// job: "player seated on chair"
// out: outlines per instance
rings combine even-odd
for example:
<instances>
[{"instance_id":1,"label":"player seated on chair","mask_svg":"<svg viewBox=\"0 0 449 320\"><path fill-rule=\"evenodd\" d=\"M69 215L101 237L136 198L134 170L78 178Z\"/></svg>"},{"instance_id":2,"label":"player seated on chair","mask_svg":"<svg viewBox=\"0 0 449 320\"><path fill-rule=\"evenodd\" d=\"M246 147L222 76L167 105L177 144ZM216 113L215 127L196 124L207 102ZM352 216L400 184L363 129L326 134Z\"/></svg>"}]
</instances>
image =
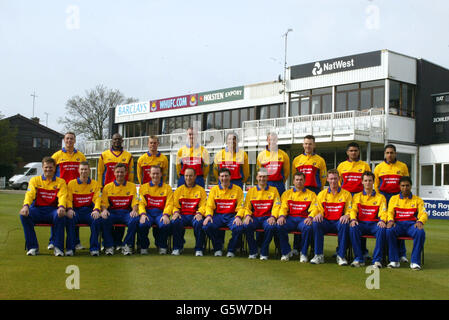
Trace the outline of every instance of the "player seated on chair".
<instances>
[{"instance_id":1,"label":"player seated on chair","mask_svg":"<svg viewBox=\"0 0 449 320\"><path fill-rule=\"evenodd\" d=\"M350 193L339 186L339 174L336 169L332 169L327 172L327 180L329 187L321 191L317 197L318 208L317 213L313 218L313 228L315 248L315 255L309 263L316 264L324 263L323 244L324 246L324 235L327 233L338 233L338 239L337 264L343 266L348 264L345 255L349 239L349 230L350 212L352 208L352 198Z\"/></svg>"},{"instance_id":2,"label":"player seated on chair","mask_svg":"<svg viewBox=\"0 0 449 320\"><path fill-rule=\"evenodd\" d=\"M228 227L232 233L231 239L229 240L227 257L235 257L235 248L240 235L243 233L243 224L240 216L236 216L239 210L242 210L243 196L243 192L239 185L231 183L231 171L227 168L220 168L218 171L218 178L220 183L211 189L207 200L206 209L206 215L203 224L203 229L212 241L215 256L222 256L224 240L224 233L218 229L222 227Z\"/></svg>"},{"instance_id":3,"label":"player seated on chair","mask_svg":"<svg viewBox=\"0 0 449 320\"><path fill-rule=\"evenodd\" d=\"M55 176L56 168L56 163L54 159L50 157L44 157L42 161L43 175L31 178L25 197L22 209L20 211L20 218L23 226L25 237L27 255L32 256L39 254L39 246L34 227L37 223L46 223L54 225L54 256L64 256L64 233L66 208L67 188L64 179Z\"/></svg>"},{"instance_id":4,"label":"player seated on chair","mask_svg":"<svg viewBox=\"0 0 449 320\"><path fill-rule=\"evenodd\" d=\"M124 163L117 163L114 168L114 172L115 180L107 184L103 189L101 200L101 208L102 226L105 250L106 255L114 255L114 242L112 232L114 224L125 224L127 227L127 232L124 241L124 246L122 252L125 255L131 255L134 244L134 240L139 221L138 206L138 201L136 193L136 188L135 184L126 180L127 168Z\"/></svg>"},{"instance_id":5,"label":"player seated on chair","mask_svg":"<svg viewBox=\"0 0 449 320\"><path fill-rule=\"evenodd\" d=\"M413 246L411 258L410 268L414 270L421 270L420 259L424 245L425 237L424 225L428 218L428 214L426 213L424 203L422 199L411 192L412 184L411 178L407 176L402 176L399 181L400 187L400 194L392 196L388 205L388 220L386 234L389 251L389 268L398 268L400 265L399 251L397 238L402 236L413 237Z\"/></svg>"},{"instance_id":6,"label":"player seated on chair","mask_svg":"<svg viewBox=\"0 0 449 320\"><path fill-rule=\"evenodd\" d=\"M67 231L67 256L72 256L75 251L77 243L76 231L75 226L78 224L88 224L91 230L90 241L90 254L98 257L100 248L99 243L99 235L101 224L100 212L101 208L100 185L89 177L90 171L89 163L83 160L78 167L79 177L70 181L68 185L67 210L67 217L66 221Z\"/></svg>"},{"instance_id":7,"label":"player seated on chair","mask_svg":"<svg viewBox=\"0 0 449 320\"><path fill-rule=\"evenodd\" d=\"M205 240L205 234L202 228L206 205L207 196L204 188L197 184L196 183L196 171L192 168L187 168L184 173L185 184L178 186L174 193L173 213L171 223L173 238L173 250L172 255L179 255L183 250L185 241L184 239L185 231L184 227L189 226L193 227L195 239L195 256L203 256L203 251Z\"/></svg>"},{"instance_id":8,"label":"player seated on chair","mask_svg":"<svg viewBox=\"0 0 449 320\"><path fill-rule=\"evenodd\" d=\"M170 219L173 209L173 193L171 187L162 181L163 177L162 168L157 165L153 165L150 170L150 181L140 186L139 193L140 197L139 206L140 221L138 231L140 235L141 247L141 254L148 254L148 250L150 243L148 237L149 230L154 224L157 225L158 231L155 236L155 243L159 250L159 254L167 254L167 241L170 230Z\"/></svg>"},{"instance_id":9,"label":"player seated on chair","mask_svg":"<svg viewBox=\"0 0 449 320\"><path fill-rule=\"evenodd\" d=\"M349 231L350 237L354 252L355 258L350 266L357 267L363 266L365 262L362 245L362 235L374 235L376 238L376 244L373 253L373 266L380 269L382 266L381 262L384 248L387 216L387 206L385 198L383 195L375 191L374 186L374 181L375 177L373 173L369 171L365 171L361 176L363 188L363 191L355 194L353 198L350 227Z\"/></svg>"}]
</instances>

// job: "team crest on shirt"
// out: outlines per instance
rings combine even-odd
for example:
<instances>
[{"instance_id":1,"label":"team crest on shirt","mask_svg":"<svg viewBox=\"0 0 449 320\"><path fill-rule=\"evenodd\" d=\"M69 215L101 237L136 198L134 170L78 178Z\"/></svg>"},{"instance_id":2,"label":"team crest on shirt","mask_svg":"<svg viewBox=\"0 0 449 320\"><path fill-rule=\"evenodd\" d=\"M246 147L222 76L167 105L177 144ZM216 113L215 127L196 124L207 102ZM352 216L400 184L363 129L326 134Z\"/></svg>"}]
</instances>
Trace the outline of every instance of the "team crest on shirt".
<instances>
[{"instance_id":1,"label":"team crest on shirt","mask_svg":"<svg viewBox=\"0 0 449 320\"><path fill-rule=\"evenodd\" d=\"M53 189L56 190L57 188L57 186L53 186Z\"/></svg>"},{"instance_id":2,"label":"team crest on shirt","mask_svg":"<svg viewBox=\"0 0 449 320\"><path fill-rule=\"evenodd\" d=\"M401 172L402 171L397 171L397 174L400 174Z\"/></svg>"},{"instance_id":3,"label":"team crest on shirt","mask_svg":"<svg viewBox=\"0 0 449 320\"><path fill-rule=\"evenodd\" d=\"M127 195L130 195L130 192L127 192Z\"/></svg>"},{"instance_id":4,"label":"team crest on shirt","mask_svg":"<svg viewBox=\"0 0 449 320\"><path fill-rule=\"evenodd\" d=\"M362 172L362 169L359 169L358 172Z\"/></svg>"},{"instance_id":5,"label":"team crest on shirt","mask_svg":"<svg viewBox=\"0 0 449 320\"><path fill-rule=\"evenodd\" d=\"M125 162L126 160L126 158L123 158L122 161Z\"/></svg>"},{"instance_id":6,"label":"team crest on shirt","mask_svg":"<svg viewBox=\"0 0 449 320\"><path fill-rule=\"evenodd\" d=\"M411 207L414 207L416 205L412 204L411 203Z\"/></svg>"},{"instance_id":7,"label":"team crest on shirt","mask_svg":"<svg viewBox=\"0 0 449 320\"><path fill-rule=\"evenodd\" d=\"M307 201L308 198L306 197L305 196L304 201Z\"/></svg>"},{"instance_id":8,"label":"team crest on shirt","mask_svg":"<svg viewBox=\"0 0 449 320\"><path fill-rule=\"evenodd\" d=\"M93 192L93 189L90 189L90 192Z\"/></svg>"},{"instance_id":9,"label":"team crest on shirt","mask_svg":"<svg viewBox=\"0 0 449 320\"><path fill-rule=\"evenodd\" d=\"M235 195L231 195L231 198L235 198Z\"/></svg>"},{"instance_id":10,"label":"team crest on shirt","mask_svg":"<svg viewBox=\"0 0 449 320\"><path fill-rule=\"evenodd\" d=\"M165 194L162 192L161 191L160 196L163 196Z\"/></svg>"},{"instance_id":11,"label":"team crest on shirt","mask_svg":"<svg viewBox=\"0 0 449 320\"><path fill-rule=\"evenodd\" d=\"M77 158L76 161L80 161L80 158Z\"/></svg>"},{"instance_id":12,"label":"team crest on shirt","mask_svg":"<svg viewBox=\"0 0 449 320\"><path fill-rule=\"evenodd\" d=\"M378 202L373 202L373 205L376 205L377 203Z\"/></svg>"},{"instance_id":13,"label":"team crest on shirt","mask_svg":"<svg viewBox=\"0 0 449 320\"><path fill-rule=\"evenodd\" d=\"M340 202L344 200L340 198L338 201L340 201Z\"/></svg>"},{"instance_id":14,"label":"team crest on shirt","mask_svg":"<svg viewBox=\"0 0 449 320\"><path fill-rule=\"evenodd\" d=\"M314 162L313 165L314 167L316 164L316 162Z\"/></svg>"},{"instance_id":15,"label":"team crest on shirt","mask_svg":"<svg viewBox=\"0 0 449 320\"><path fill-rule=\"evenodd\" d=\"M271 199L271 196L268 196L268 199Z\"/></svg>"}]
</instances>

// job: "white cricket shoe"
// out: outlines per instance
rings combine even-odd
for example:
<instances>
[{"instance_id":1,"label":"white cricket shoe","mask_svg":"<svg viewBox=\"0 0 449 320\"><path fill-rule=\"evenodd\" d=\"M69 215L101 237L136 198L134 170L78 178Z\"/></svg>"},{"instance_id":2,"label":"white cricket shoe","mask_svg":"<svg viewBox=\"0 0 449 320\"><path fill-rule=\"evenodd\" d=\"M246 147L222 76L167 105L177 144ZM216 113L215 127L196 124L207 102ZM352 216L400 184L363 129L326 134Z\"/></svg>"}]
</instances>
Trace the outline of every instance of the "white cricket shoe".
<instances>
[{"instance_id":1,"label":"white cricket shoe","mask_svg":"<svg viewBox=\"0 0 449 320\"><path fill-rule=\"evenodd\" d=\"M411 269L414 270L421 270L421 266L420 265L415 263L411 263L410 266Z\"/></svg>"},{"instance_id":2,"label":"white cricket shoe","mask_svg":"<svg viewBox=\"0 0 449 320\"><path fill-rule=\"evenodd\" d=\"M99 251L98 250L94 250L90 252L90 255L93 256L99 256Z\"/></svg>"},{"instance_id":3,"label":"white cricket shoe","mask_svg":"<svg viewBox=\"0 0 449 320\"><path fill-rule=\"evenodd\" d=\"M296 256L300 254L300 253L297 249L293 249L291 252L291 256Z\"/></svg>"},{"instance_id":4,"label":"white cricket shoe","mask_svg":"<svg viewBox=\"0 0 449 320\"><path fill-rule=\"evenodd\" d=\"M131 247L130 247L126 245L122 247L122 251L123 255L128 256L128 255L132 255L132 251Z\"/></svg>"},{"instance_id":5,"label":"white cricket shoe","mask_svg":"<svg viewBox=\"0 0 449 320\"><path fill-rule=\"evenodd\" d=\"M290 255L288 254L286 255L282 255L280 260L283 261L289 261Z\"/></svg>"},{"instance_id":6,"label":"white cricket shoe","mask_svg":"<svg viewBox=\"0 0 449 320\"><path fill-rule=\"evenodd\" d=\"M377 261L373 263L373 267L376 268L380 268L378 269L382 268L382 266L381 262Z\"/></svg>"},{"instance_id":7,"label":"white cricket shoe","mask_svg":"<svg viewBox=\"0 0 449 320\"><path fill-rule=\"evenodd\" d=\"M227 258L228 257L232 258L236 256L235 255L233 252L228 252L227 254Z\"/></svg>"},{"instance_id":8,"label":"white cricket shoe","mask_svg":"<svg viewBox=\"0 0 449 320\"><path fill-rule=\"evenodd\" d=\"M107 256L111 256L114 255L114 248L112 247L108 247L110 248L105 248L105 253Z\"/></svg>"},{"instance_id":9,"label":"white cricket shoe","mask_svg":"<svg viewBox=\"0 0 449 320\"><path fill-rule=\"evenodd\" d=\"M398 262L391 262L386 266L389 268L398 268L400 267L400 263Z\"/></svg>"},{"instance_id":10,"label":"white cricket shoe","mask_svg":"<svg viewBox=\"0 0 449 320\"><path fill-rule=\"evenodd\" d=\"M143 255L148 255L148 249L142 249L141 247L140 252L140 254Z\"/></svg>"},{"instance_id":11,"label":"white cricket shoe","mask_svg":"<svg viewBox=\"0 0 449 320\"><path fill-rule=\"evenodd\" d=\"M86 248L80 243L75 246L75 250L83 250Z\"/></svg>"},{"instance_id":12,"label":"white cricket shoe","mask_svg":"<svg viewBox=\"0 0 449 320\"><path fill-rule=\"evenodd\" d=\"M301 254L300 257L300 263L307 263L308 261L308 257L305 255Z\"/></svg>"},{"instance_id":13,"label":"white cricket shoe","mask_svg":"<svg viewBox=\"0 0 449 320\"><path fill-rule=\"evenodd\" d=\"M354 260L351 264L351 267L357 267L357 268L365 265L365 263L363 262L359 262L358 260Z\"/></svg>"},{"instance_id":14,"label":"white cricket shoe","mask_svg":"<svg viewBox=\"0 0 449 320\"><path fill-rule=\"evenodd\" d=\"M65 254L65 256L74 256L74 251L72 250L67 250Z\"/></svg>"},{"instance_id":15,"label":"white cricket shoe","mask_svg":"<svg viewBox=\"0 0 449 320\"><path fill-rule=\"evenodd\" d=\"M406 256L402 256L401 258L400 256L400 261L398 262L403 263L408 263L409 261Z\"/></svg>"},{"instance_id":16,"label":"white cricket shoe","mask_svg":"<svg viewBox=\"0 0 449 320\"><path fill-rule=\"evenodd\" d=\"M64 252L58 248L56 247L54 247L54 255L57 256L62 256L60 257L64 256Z\"/></svg>"},{"instance_id":17,"label":"white cricket shoe","mask_svg":"<svg viewBox=\"0 0 449 320\"><path fill-rule=\"evenodd\" d=\"M268 260L268 256L265 256L261 255L260 258L260 260Z\"/></svg>"},{"instance_id":18,"label":"white cricket shoe","mask_svg":"<svg viewBox=\"0 0 449 320\"><path fill-rule=\"evenodd\" d=\"M215 250L214 256L221 257L223 254L221 250L217 250L216 252Z\"/></svg>"},{"instance_id":19,"label":"white cricket shoe","mask_svg":"<svg viewBox=\"0 0 449 320\"><path fill-rule=\"evenodd\" d=\"M247 257L250 259L257 259L257 254L251 254Z\"/></svg>"},{"instance_id":20,"label":"white cricket shoe","mask_svg":"<svg viewBox=\"0 0 449 320\"><path fill-rule=\"evenodd\" d=\"M203 252L201 250L197 250L195 253L195 256L198 257L203 256Z\"/></svg>"},{"instance_id":21,"label":"white cricket shoe","mask_svg":"<svg viewBox=\"0 0 449 320\"><path fill-rule=\"evenodd\" d=\"M54 248L54 244L50 243L47 247L48 250L53 250Z\"/></svg>"},{"instance_id":22,"label":"white cricket shoe","mask_svg":"<svg viewBox=\"0 0 449 320\"><path fill-rule=\"evenodd\" d=\"M311 259L310 263L313 264L323 264L324 262L324 255L320 254L321 255L316 255Z\"/></svg>"},{"instance_id":23,"label":"white cricket shoe","mask_svg":"<svg viewBox=\"0 0 449 320\"><path fill-rule=\"evenodd\" d=\"M340 266L347 266L348 264L347 260L346 259L341 257L337 255L336 261L337 259L337 264Z\"/></svg>"},{"instance_id":24,"label":"white cricket shoe","mask_svg":"<svg viewBox=\"0 0 449 320\"><path fill-rule=\"evenodd\" d=\"M174 249L171 254L175 256L179 256L181 254L181 250L178 249Z\"/></svg>"},{"instance_id":25,"label":"white cricket shoe","mask_svg":"<svg viewBox=\"0 0 449 320\"><path fill-rule=\"evenodd\" d=\"M28 250L26 254L26 255L31 256L35 256L39 254L39 250L37 248L33 248L29 250Z\"/></svg>"},{"instance_id":26,"label":"white cricket shoe","mask_svg":"<svg viewBox=\"0 0 449 320\"><path fill-rule=\"evenodd\" d=\"M166 255L167 253L167 249L165 248L159 248L159 250L158 250L160 255Z\"/></svg>"}]
</instances>

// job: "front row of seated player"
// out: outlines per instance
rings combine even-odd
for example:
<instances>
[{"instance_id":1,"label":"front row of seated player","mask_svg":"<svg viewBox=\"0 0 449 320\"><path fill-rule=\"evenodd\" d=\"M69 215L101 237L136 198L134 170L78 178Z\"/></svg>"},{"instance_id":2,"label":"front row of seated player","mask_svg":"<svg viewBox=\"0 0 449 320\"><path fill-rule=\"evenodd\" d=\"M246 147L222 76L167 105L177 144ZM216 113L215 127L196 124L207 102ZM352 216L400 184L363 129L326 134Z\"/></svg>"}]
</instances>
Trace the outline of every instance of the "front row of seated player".
<instances>
[{"instance_id":1,"label":"front row of seated player","mask_svg":"<svg viewBox=\"0 0 449 320\"><path fill-rule=\"evenodd\" d=\"M267 184L267 171L262 167L256 174L257 185L249 190L244 201L242 189L231 182L230 170L223 168L219 171L219 184L211 189L208 197L203 188L195 184L196 175L194 169L187 169L185 173L185 183L173 192L168 184L163 183L161 167L155 166L151 168L152 181L141 186L138 199L135 185L125 179L127 167L118 163L114 170L115 180L105 186L101 196L99 185L89 178L89 166L86 161L79 166L80 178L71 181L67 187L65 181L55 176L55 164L52 158L47 157L42 160L44 174L31 179L20 214L24 230L28 255L36 255L39 251L34 227L35 223L52 223L55 228L55 256L64 256L64 228L67 227L67 238L66 255L73 255L75 250L74 228L77 223L87 223L91 227L90 250L92 256L99 255L98 233L102 230L106 255L114 254L112 230L114 224L125 224L128 228L124 242L123 255L131 255L136 233L140 235L141 254L147 254L149 245L148 234L152 225L157 225L158 232L156 243L160 254L167 254L167 237L173 233L173 256L183 252L185 227L192 226L195 237L195 256L202 256L206 234L211 238L216 257L221 256L224 244L224 232L219 228L228 227L232 234L228 246L227 257L234 257L239 237L245 232L248 243L250 260L258 257L258 250L254 235L256 229L264 229L264 238L260 251L260 260L268 259L269 245L274 235L278 235L283 262L290 259L292 251L288 239L288 232L301 231L300 262L308 262L307 254L309 245L314 242L314 256L309 262L313 264L324 263L323 246L325 233L338 234L337 265L348 265L344 255L350 240L354 250L355 258L351 265L357 267L364 264L361 242L362 235L373 235L377 238L373 256L373 266L381 267L384 244L388 244L390 268L399 268L399 259L397 237L410 235L414 240L410 268L420 269L420 258L425 239L424 224L427 220L423 200L411 193L411 179L403 176L400 181L401 193L390 199L388 206L383 195L376 193L374 189L374 175L370 172L363 173L362 180L364 190L352 197L350 193L339 186L339 175L337 170L329 170L327 174L328 187L316 195L304 187L305 177L300 171L294 174L294 187L280 197L277 189Z\"/></svg>"}]
</instances>

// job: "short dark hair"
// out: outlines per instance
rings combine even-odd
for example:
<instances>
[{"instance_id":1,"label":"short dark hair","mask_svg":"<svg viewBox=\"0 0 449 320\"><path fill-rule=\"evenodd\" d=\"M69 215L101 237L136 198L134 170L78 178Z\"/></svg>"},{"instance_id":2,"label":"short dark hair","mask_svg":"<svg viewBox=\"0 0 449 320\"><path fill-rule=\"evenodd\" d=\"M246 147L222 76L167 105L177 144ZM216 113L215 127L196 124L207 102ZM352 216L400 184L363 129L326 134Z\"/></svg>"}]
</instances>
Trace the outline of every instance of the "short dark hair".
<instances>
[{"instance_id":1,"label":"short dark hair","mask_svg":"<svg viewBox=\"0 0 449 320\"><path fill-rule=\"evenodd\" d=\"M224 172L229 173L227 174L231 175L231 173L229 169L224 167L222 169L221 167L218 171L218 175L219 175Z\"/></svg>"},{"instance_id":2,"label":"short dark hair","mask_svg":"<svg viewBox=\"0 0 449 320\"><path fill-rule=\"evenodd\" d=\"M81 161L79 165L82 166L80 165L85 165L89 166L89 162L87 161Z\"/></svg>"},{"instance_id":3,"label":"short dark hair","mask_svg":"<svg viewBox=\"0 0 449 320\"><path fill-rule=\"evenodd\" d=\"M402 182L409 182L410 184L411 185L412 185L412 181L410 176L402 176L399 180L399 184Z\"/></svg>"},{"instance_id":4,"label":"short dark hair","mask_svg":"<svg viewBox=\"0 0 449 320\"><path fill-rule=\"evenodd\" d=\"M347 146L346 149L347 151L350 147L354 147L357 148L360 152L360 147L358 143L354 142L350 142Z\"/></svg>"},{"instance_id":5,"label":"short dark hair","mask_svg":"<svg viewBox=\"0 0 449 320\"><path fill-rule=\"evenodd\" d=\"M328 169L327 176L329 176L331 174L337 174L339 177L340 175L337 169L330 169L329 171Z\"/></svg>"},{"instance_id":6,"label":"short dark hair","mask_svg":"<svg viewBox=\"0 0 449 320\"><path fill-rule=\"evenodd\" d=\"M305 179L306 177L304 172L296 171L293 175L293 177L299 176L303 176Z\"/></svg>"},{"instance_id":7,"label":"short dark hair","mask_svg":"<svg viewBox=\"0 0 449 320\"><path fill-rule=\"evenodd\" d=\"M150 168L150 173L153 168L158 169L159 169L162 174L162 167L159 165L152 165Z\"/></svg>"},{"instance_id":8,"label":"short dark hair","mask_svg":"<svg viewBox=\"0 0 449 320\"><path fill-rule=\"evenodd\" d=\"M70 132L67 132L64 134L64 139L65 137L65 136L71 134L69 135L73 135L76 139L76 134L74 132L68 131Z\"/></svg>"},{"instance_id":9,"label":"short dark hair","mask_svg":"<svg viewBox=\"0 0 449 320\"><path fill-rule=\"evenodd\" d=\"M42 165L44 165L46 163L50 163L54 165L56 168L56 163L55 159L49 156L47 156L43 158L42 161Z\"/></svg>"},{"instance_id":10,"label":"short dark hair","mask_svg":"<svg viewBox=\"0 0 449 320\"><path fill-rule=\"evenodd\" d=\"M197 175L196 170L193 168L186 168L184 171L184 172L188 170L192 170L194 173L194 175Z\"/></svg>"},{"instance_id":11,"label":"short dark hair","mask_svg":"<svg viewBox=\"0 0 449 320\"><path fill-rule=\"evenodd\" d=\"M238 134L234 132L228 132L226 136L226 142L228 138L230 135L231 135L237 138L236 139L237 143L239 140Z\"/></svg>"},{"instance_id":12,"label":"short dark hair","mask_svg":"<svg viewBox=\"0 0 449 320\"><path fill-rule=\"evenodd\" d=\"M114 171L118 168L125 168L126 172L128 170L126 164L122 163L117 163L114 167Z\"/></svg>"},{"instance_id":13,"label":"short dark hair","mask_svg":"<svg viewBox=\"0 0 449 320\"><path fill-rule=\"evenodd\" d=\"M362 179L363 181L364 176L368 176L372 178L374 182L375 179L375 177L374 173L373 173L370 171L365 171L362 175Z\"/></svg>"},{"instance_id":14,"label":"short dark hair","mask_svg":"<svg viewBox=\"0 0 449 320\"><path fill-rule=\"evenodd\" d=\"M307 135L304 137L304 141L306 139L313 140L315 143L315 137L312 135Z\"/></svg>"},{"instance_id":15,"label":"short dark hair","mask_svg":"<svg viewBox=\"0 0 449 320\"><path fill-rule=\"evenodd\" d=\"M384 152L387 150L385 149L392 148L396 153L396 149L395 145L391 144L387 144L384 148Z\"/></svg>"}]
</instances>

